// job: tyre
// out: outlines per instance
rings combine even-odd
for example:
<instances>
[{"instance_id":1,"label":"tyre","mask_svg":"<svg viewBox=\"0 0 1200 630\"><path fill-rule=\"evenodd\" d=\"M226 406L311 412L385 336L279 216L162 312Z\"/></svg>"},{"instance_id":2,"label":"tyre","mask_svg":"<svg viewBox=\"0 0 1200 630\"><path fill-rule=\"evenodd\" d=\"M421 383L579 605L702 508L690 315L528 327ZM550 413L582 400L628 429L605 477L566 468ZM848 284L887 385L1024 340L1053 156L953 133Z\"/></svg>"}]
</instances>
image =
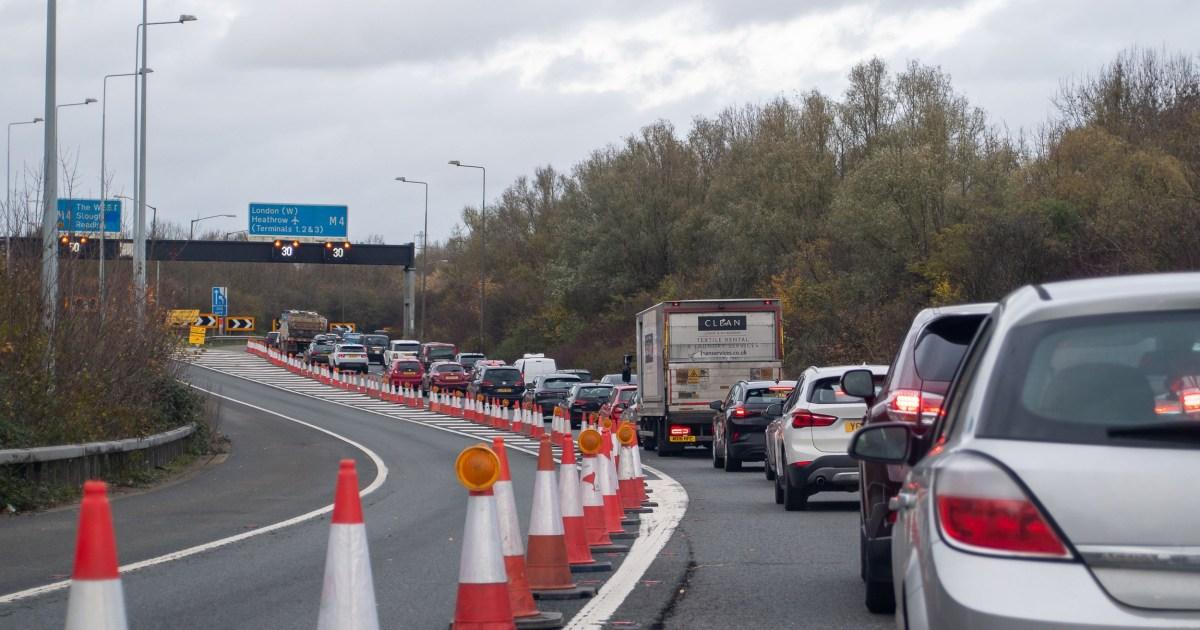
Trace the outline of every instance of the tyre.
<instances>
[{"instance_id":1,"label":"tyre","mask_svg":"<svg viewBox=\"0 0 1200 630\"><path fill-rule=\"evenodd\" d=\"M772 463L768 457L764 457L764 475L767 481L772 481L776 479L776 474Z\"/></svg>"},{"instance_id":2,"label":"tyre","mask_svg":"<svg viewBox=\"0 0 1200 630\"><path fill-rule=\"evenodd\" d=\"M777 505L783 504L784 500L784 493L782 485L783 476L777 475L774 481L773 488L774 486L774 498Z\"/></svg>"},{"instance_id":3,"label":"tyre","mask_svg":"<svg viewBox=\"0 0 1200 630\"><path fill-rule=\"evenodd\" d=\"M804 487L798 487L792 484L787 474L781 476L783 489L783 504L786 511L804 511L807 507L807 494Z\"/></svg>"},{"instance_id":4,"label":"tyre","mask_svg":"<svg viewBox=\"0 0 1200 630\"><path fill-rule=\"evenodd\" d=\"M655 431L656 450L659 457L667 457L673 454L667 442L664 427L660 426L656 426Z\"/></svg>"},{"instance_id":5,"label":"tyre","mask_svg":"<svg viewBox=\"0 0 1200 630\"><path fill-rule=\"evenodd\" d=\"M878 614L893 614L895 611L895 596L892 583L888 581L869 580L866 582L865 597L865 602L866 606L870 612Z\"/></svg>"},{"instance_id":6,"label":"tyre","mask_svg":"<svg viewBox=\"0 0 1200 630\"><path fill-rule=\"evenodd\" d=\"M718 450L715 445L711 450L711 455L713 468L719 469L724 468L725 464L725 460L723 456L718 453Z\"/></svg>"},{"instance_id":7,"label":"tyre","mask_svg":"<svg viewBox=\"0 0 1200 630\"><path fill-rule=\"evenodd\" d=\"M739 472L742 468L742 460L732 455L729 451L729 445L727 439L723 444L723 452L724 468L725 472ZM714 445L714 452L716 450Z\"/></svg>"}]
</instances>

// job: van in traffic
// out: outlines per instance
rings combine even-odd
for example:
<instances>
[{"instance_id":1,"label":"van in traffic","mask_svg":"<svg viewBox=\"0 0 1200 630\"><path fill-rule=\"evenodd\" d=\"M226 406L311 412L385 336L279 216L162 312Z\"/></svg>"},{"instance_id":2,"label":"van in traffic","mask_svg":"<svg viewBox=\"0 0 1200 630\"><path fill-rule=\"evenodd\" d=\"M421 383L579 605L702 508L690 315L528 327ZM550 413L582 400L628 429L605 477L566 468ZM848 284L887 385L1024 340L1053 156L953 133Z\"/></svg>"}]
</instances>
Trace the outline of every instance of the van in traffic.
<instances>
[{"instance_id":1,"label":"van in traffic","mask_svg":"<svg viewBox=\"0 0 1200 630\"><path fill-rule=\"evenodd\" d=\"M533 354L525 353L522 358L515 361L513 365L521 374L523 380L528 383L538 376L557 372L557 367L554 359L545 357L542 353Z\"/></svg>"}]
</instances>

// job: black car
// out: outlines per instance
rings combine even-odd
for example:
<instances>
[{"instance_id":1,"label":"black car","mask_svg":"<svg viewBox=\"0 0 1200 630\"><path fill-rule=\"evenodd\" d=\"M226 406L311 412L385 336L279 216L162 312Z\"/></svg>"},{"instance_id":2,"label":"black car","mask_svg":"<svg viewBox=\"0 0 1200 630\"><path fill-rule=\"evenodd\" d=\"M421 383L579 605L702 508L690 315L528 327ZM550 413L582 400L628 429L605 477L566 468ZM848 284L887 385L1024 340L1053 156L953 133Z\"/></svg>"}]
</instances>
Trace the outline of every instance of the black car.
<instances>
[{"instance_id":1,"label":"black car","mask_svg":"<svg viewBox=\"0 0 1200 630\"><path fill-rule=\"evenodd\" d=\"M378 361L382 365L384 361L384 353L387 349L390 341L386 335L376 334L368 334L363 336L361 343L367 348L368 362Z\"/></svg>"},{"instance_id":2,"label":"black car","mask_svg":"<svg viewBox=\"0 0 1200 630\"><path fill-rule=\"evenodd\" d=\"M735 382L725 400L710 402L710 406L716 413L713 419L713 438L712 459L714 467L732 471L740 470L743 461L762 461L765 457L765 429L772 419L763 413L771 404L783 402L795 387L796 381L744 381Z\"/></svg>"},{"instance_id":3,"label":"black car","mask_svg":"<svg viewBox=\"0 0 1200 630\"><path fill-rule=\"evenodd\" d=\"M267 333L265 341L268 348L278 349L280 345L280 333L276 331L272 331Z\"/></svg>"},{"instance_id":4,"label":"black car","mask_svg":"<svg viewBox=\"0 0 1200 630\"><path fill-rule=\"evenodd\" d=\"M509 401L520 401L523 397L526 389L521 374L516 368L509 366L489 366L478 370L468 388L468 393L473 396L481 395L489 399L497 399Z\"/></svg>"},{"instance_id":5,"label":"black car","mask_svg":"<svg viewBox=\"0 0 1200 630\"><path fill-rule=\"evenodd\" d=\"M580 382L592 382L593 379L590 371L585 369L563 369L558 371L559 374L567 374L576 376Z\"/></svg>"},{"instance_id":6,"label":"black car","mask_svg":"<svg viewBox=\"0 0 1200 630\"><path fill-rule=\"evenodd\" d=\"M618 385L625 384L638 385L637 374L631 374L627 384L622 375L623 374L617 373L615 374L607 374L603 376L600 382L606 384Z\"/></svg>"},{"instance_id":7,"label":"black car","mask_svg":"<svg viewBox=\"0 0 1200 630\"><path fill-rule=\"evenodd\" d=\"M525 402L538 405L543 416L551 414L560 401L566 398L573 384L582 382L580 378L573 374L559 372L548 374L537 377L534 383L527 390L525 396Z\"/></svg>"},{"instance_id":8,"label":"black car","mask_svg":"<svg viewBox=\"0 0 1200 630\"><path fill-rule=\"evenodd\" d=\"M578 383L573 385L567 397L557 404L564 416L570 417L571 428L577 428L581 426L584 414L598 411L602 404L611 396L612 385L597 383Z\"/></svg>"},{"instance_id":9,"label":"black car","mask_svg":"<svg viewBox=\"0 0 1200 630\"><path fill-rule=\"evenodd\" d=\"M305 350L303 356L305 363L310 364L322 363L328 365L329 363L329 356L334 350L335 346L333 341L324 336L319 336L313 340Z\"/></svg>"}]
</instances>

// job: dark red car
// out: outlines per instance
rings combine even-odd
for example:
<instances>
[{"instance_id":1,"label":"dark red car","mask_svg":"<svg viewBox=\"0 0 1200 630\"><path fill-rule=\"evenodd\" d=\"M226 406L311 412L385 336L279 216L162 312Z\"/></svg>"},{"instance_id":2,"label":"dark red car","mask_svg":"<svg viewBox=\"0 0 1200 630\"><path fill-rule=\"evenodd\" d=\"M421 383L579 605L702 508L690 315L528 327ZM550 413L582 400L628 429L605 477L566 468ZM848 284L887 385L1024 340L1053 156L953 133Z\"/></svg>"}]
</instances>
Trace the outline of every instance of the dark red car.
<instances>
[{"instance_id":1,"label":"dark red car","mask_svg":"<svg viewBox=\"0 0 1200 630\"><path fill-rule=\"evenodd\" d=\"M626 407L637 393L637 385L616 385L613 389L607 401L602 404L599 410L600 417L607 417L611 419L615 425L619 424L621 416Z\"/></svg>"},{"instance_id":2,"label":"dark red car","mask_svg":"<svg viewBox=\"0 0 1200 630\"><path fill-rule=\"evenodd\" d=\"M852 375L866 370L852 370L843 375L841 385L846 393L864 398L868 406L864 423L903 422L911 423L921 432L928 430L942 412L942 403L968 347L986 316L997 306L989 303L939 307L922 310L915 318L893 361L881 390L876 395L871 379L860 374L855 379ZM874 613L891 613L895 608L891 562L891 533L897 514L889 505L889 500L897 495L907 473L907 467L860 461L860 558L862 579L866 582L866 606ZM855 381L862 384L862 392L854 385Z\"/></svg>"},{"instance_id":3,"label":"dark red car","mask_svg":"<svg viewBox=\"0 0 1200 630\"><path fill-rule=\"evenodd\" d=\"M393 361L388 371L387 376L388 382L394 387L420 388L424 375L424 369L420 361L414 357L409 359L400 359Z\"/></svg>"},{"instance_id":4,"label":"dark red car","mask_svg":"<svg viewBox=\"0 0 1200 630\"><path fill-rule=\"evenodd\" d=\"M439 392L452 391L466 391L469 381L466 371L460 363L447 361L433 362L423 379L423 390L427 393L435 387Z\"/></svg>"}]
</instances>

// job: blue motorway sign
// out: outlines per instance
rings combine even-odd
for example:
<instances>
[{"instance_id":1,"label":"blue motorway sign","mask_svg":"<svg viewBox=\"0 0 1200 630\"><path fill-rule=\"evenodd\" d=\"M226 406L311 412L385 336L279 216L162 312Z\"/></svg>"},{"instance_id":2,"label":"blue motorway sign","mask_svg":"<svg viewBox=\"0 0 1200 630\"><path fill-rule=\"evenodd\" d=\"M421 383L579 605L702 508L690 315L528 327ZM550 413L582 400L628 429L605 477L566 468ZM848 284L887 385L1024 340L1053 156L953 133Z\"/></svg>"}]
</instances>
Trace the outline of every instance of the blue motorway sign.
<instances>
[{"instance_id":1,"label":"blue motorway sign","mask_svg":"<svg viewBox=\"0 0 1200 630\"><path fill-rule=\"evenodd\" d=\"M212 287L212 314L223 317L228 315L228 291L227 287Z\"/></svg>"},{"instance_id":2,"label":"blue motorway sign","mask_svg":"<svg viewBox=\"0 0 1200 630\"><path fill-rule=\"evenodd\" d=\"M100 199L58 199L58 231L63 232L81 234L98 234L100 226ZM108 198L105 202L104 221L106 233L119 233L121 229L121 205L120 200Z\"/></svg>"},{"instance_id":3,"label":"blue motorway sign","mask_svg":"<svg viewBox=\"0 0 1200 630\"><path fill-rule=\"evenodd\" d=\"M327 238L344 239L348 238L347 226L348 206L338 205L286 204L276 203L251 203L249 207L248 220L248 235L255 236L294 238Z\"/></svg>"}]
</instances>

